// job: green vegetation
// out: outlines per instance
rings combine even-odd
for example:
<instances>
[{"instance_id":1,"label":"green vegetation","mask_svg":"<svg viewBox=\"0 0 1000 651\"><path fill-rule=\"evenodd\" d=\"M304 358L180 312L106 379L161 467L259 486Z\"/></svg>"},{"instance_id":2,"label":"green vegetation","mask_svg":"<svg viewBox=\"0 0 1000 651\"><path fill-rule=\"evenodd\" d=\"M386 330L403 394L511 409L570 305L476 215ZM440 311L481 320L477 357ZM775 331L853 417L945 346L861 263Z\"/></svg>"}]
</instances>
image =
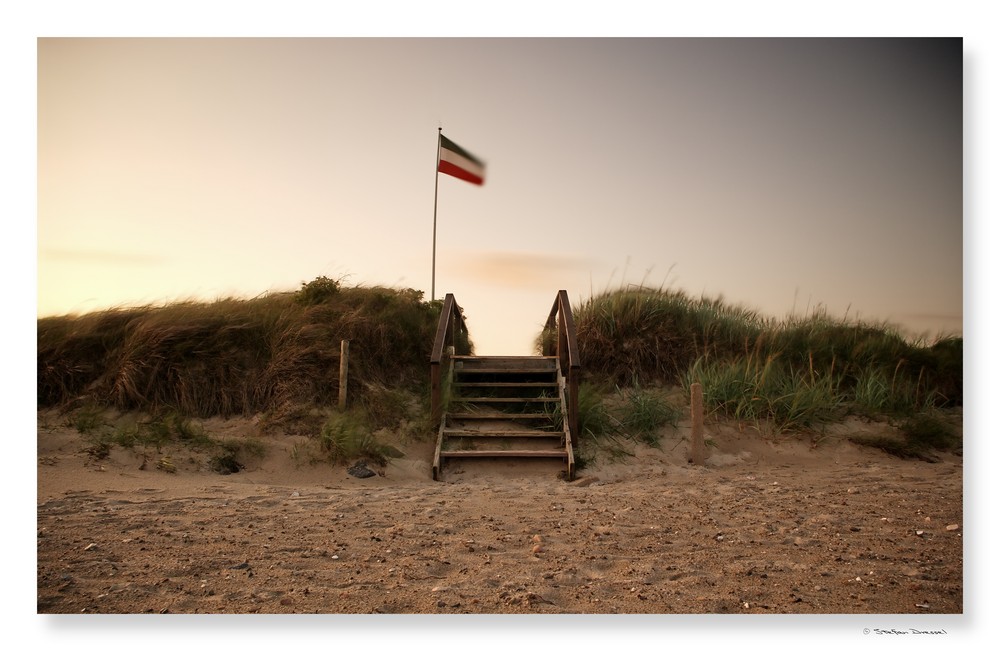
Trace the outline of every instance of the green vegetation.
<instances>
[{"instance_id":1,"label":"green vegetation","mask_svg":"<svg viewBox=\"0 0 1000 651\"><path fill-rule=\"evenodd\" d=\"M209 460L209 466L212 470L221 474L231 474L244 469L246 461L251 458L262 458L266 453L266 448L260 440L251 438L235 438L219 441L216 445L217 451Z\"/></svg>"},{"instance_id":2,"label":"green vegetation","mask_svg":"<svg viewBox=\"0 0 1000 651\"><path fill-rule=\"evenodd\" d=\"M738 420L752 422L758 429L765 430L765 423L770 424L776 432L807 427L836 420L845 415L843 396L839 392L840 379L827 370L808 372L778 363L774 357L763 360L752 357L710 362L702 358L696 361L688 371L683 382L684 389L690 391L690 384L701 383L705 404L713 409Z\"/></svg>"},{"instance_id":3,"label":"green vegetation","mask_svg":"<svg viewBox=\"0 0 1000 651\"><path fill-rule=\"evenodd\" d=\"M765 326L764 321L749 311L724 305L721 301L693 300L678 291L633 289L606 292L590 298L574 309L579 351L583 368L596 377L607 378L610 382L620 384L635 381L645 384L660 381L679 381L688 367L700 356L730 354L744 351L746 344L757 338Z\"/></svg>"},{"instance_id":4,"label":"green vegetation","mask_svg":"<svg viewBox=\"0 0 1000 651\"><path fill-rule=\"evenodd\" d=\"M383 464L391 449L378 443L374 433L384 428L429 434L438 424L429 422L428 360L442 305L414 290L345 286L342 281L320 277L292 292L259 297L110 310L91 314L40 319L37 323L38 408L64 408L73 426L90 440L93 457L107 456L114 447L159 451L168 444L211 452L213 469L234 472L263 451L258 442L217 441L194 425L191 418L258 416L260 432L310 435L320 460L341 463L357 458ZM963 339L954 336L931 342L909 341L890 326L834 319L822 314L778 321L716 299L693 299L678 291L631 288L594 295L573 310L584 380L579 392L581 464L593 457L585 445L602 444L623 455L627 438L657 446L665 429L678 425L691 384L701 383L707 411L776 433L793 432L854 416L896 422L900 435L892 440L866 441L896 454L918 456L941 450L961 451L961 438L944 414L963 405ZM349 411L337 413L340 341L350 339ZM113 426L102 419L108 410L157 416ZM472 351L470 340L457 342L462 352Z\"/></svg>"},{"instance_id":5,"label":"green vegetation","mask_svg":"<svg viewBox=\"0 0 1000 651\"><path fill-rule=\"evenodd\" d=\"M378 442L364 414L356 410L333 414L323 426L319 436L320 449L329 461L336 464L343 464L356 459L360 459L384 466L390 456L395 456L391 447L382 445Z\"/></svg>"},{"instance_id":6,"label":"green vegetation","mask_svg":"<svg viewBox=\"0 0 1000 651\"><path fill-rule=\"evenodd\" d=\"M578 395L578 428L582 439L598 440L613 433L615 429L614 423L608 407L605 403L604 398L605 391L592 383L582 383L579 388Z\"/></svg>"},{"instance_id":7,"label":"green vegetation","mask_svg":"<svg viewBox=\"0 0 1000 651\"><path fill-rule=\"evenodd\" d=\"M293 299L296 303L308 306L317 305L328 301L339 292L341 284L339 280L335 281L321 275L309 283L303 282L299 291L295 293Z\"/></svg>"},{"instance_id":8,"label":"green vegetation","mask_svg":"<svg viewBox=\"0 0 1000 651\"><path fill-rule=\"evenodd\" d=\"M91 441L93 451L91 455L104 458L114 445L126 449L155 449L158 453L166 446L173 443L183 444L194 449L208 449L215 446L216 442L206 435L200 426L174 412L169 412L159 417L138 419L128 418L113 422L102 413L96 412L94 407L86 407L72 414L68 423L73 425ZM80 429L79 425L81 418L90 425L85 429Z\"/></svg>"},{"instance_id":9,"label":"green vegetation","mask_svg":"<svg viewBox=\"0 0 1000 651\"><path fill-rule=\"evenodd\" d=\"M67 424L75 429L82 434L86 434L95 430L106 424L101 408L90 405L85 405L70 416Z\"/></svg>"},{"instance_id":10,"label":"green vegetation","mask_svg":"<svg viewBox=\"0 0 1000 651\"><path fill-rule=\"evenodd\" d=\"M634 386L680 385L687 392L693 382L701 383L707 410L778 433L818 426L854 414L872 418L932 418L938 410L962 406L962 338L946 337L932 343L909 341L891 326L833 319L820 312L810 317L781 321L765 318L749 309L725 304L721 299L693 299L678 291L630 288L602 293L586 300L574 310L581 364L591 381L610 386L629 382ZM643 399L630 398L631 414L615 418L604 405L616 402L609 390L581 397L581 417L594 422L580 428L586 433L625 431L654 440L648 433L658 428L643 426L649 410ZM914 436L908 434L907 445L913 444ZM593 424L611 422L612 426Z\"/></svg>"},{"instance_id":11,"label":"green vegetation","mask_svg":"<svg viewBox=\"0 0 1000 651\"><path fill-rule=\"evenodd\" d=\"M630 389L623 390L619 389L619 396L622 403L620 419L621 427L628 432L650 445L658 445L659 439L657 431L666 426L676 427L682 415L682 410L665 399L654 391L636 386Z\"/></svg>"},{"instance_id":12,"label":"green vegetation","mask_svg":"<svg viewBox=\"0 0 1000 651\"><path fill-rule=\"evenodd\" d=\"M624 444L628 439L659 448L663 427L677 427L683 411L666 398L661 391L634 385L626 389L618 388L612 390L586 381L579 388L578 408L580 443L577 453L577 467L583 468L594 460L598 448L610 453L613 458L621 458L629 453Z\"/></svg>"},{"instance_id":13,"label":"green vegetation","mask_svg":"<svg viewBox=\"0 0 1000 651\"><path fill-rule=\"evenodd\" d=\"M958 407L962 401L962 338L944 338L931 345L909 342L890 326L835 320L820 312L808 318L779 321L765 318L749 309L727 305L720 299L693 299L680 292L639 288L606 292L591 298L576 308L574 315L582 365L590 373L619 384L636 379L644 384L659 382L681 384L694 364L747 360L761 369L776 363L808 379L821 372L843 381L842 390L853 390L858 381L873 373L881 373L916 403Z\"/></svg>"},{"instance_id":14,"label":"green vegetation","mask_svg":"<svg viewBox=\"0 0 1000 651\"><path fill-rule=\"evenodd\" d=\"M900 436L885 435L877 436L856 436L851 438L854 442L879 448L889 453L902 458L917 458L929 461L935 461L934 451L942 451L960 453L962 448L962 441L961 437L943 415L934 411L927 411L909 416L899 423Z\"/></svg>"},{"instance_id":15,"label":"green vegetation","mask_svg":"<svg viewBox=\"0 0 1000 651\"><path fill-rule=\"evenodd\" d=\"M239 438L216 440L204 431L200 425L174 412L168 412L161 416L137 419L133 417L122 418L115 421L97 413L92 406L75 412L70 419L70 424L78 423L82 414L89 426L83 433L89 444L84 450L95 460L107 458L115 447L138 451L144 456L153 452L160 454L170 445L211 453L207 466L214 471L227 474L242 470L247 460L264 456L267 450L261 441L253 438ZM169 457L163 457L157 464L157 468L173 472L177 469Z\"/></svg>"},{"instance_id":16,"label":"green vegetation","mask_svg":"<svg viewBox=\"0 0 1000 651\"><path fill-rule=\"evenodd\" d=\"M117 309L82 315L39 319L37 323L38 408L62 408L73 414L73 426L82 433L101 430L97 453L106 452L109 446L156 447L168 441L197 446L199 434L184 429L186 421L179 416L164 417L145 423L134 423L114 433L100 427L100 413L107 409L138 413L184 415L189 418L259 416L261 433L301 434L319 437L339 396L340 341L350 340L349 403L360 407L365 428L371 432L384 427L419 427L427 423L413 412L424 410L428 388L428 360L441 309L441 301L427 302L418 290L377 287L345 287L341 281L320 277L293 292L268 295L248 300L233 299ZM233 451L226 442L216 465L235 471L248 450ZM339 438L327 451L335 458L344 453Z\"/></svg>"}]
</instances>

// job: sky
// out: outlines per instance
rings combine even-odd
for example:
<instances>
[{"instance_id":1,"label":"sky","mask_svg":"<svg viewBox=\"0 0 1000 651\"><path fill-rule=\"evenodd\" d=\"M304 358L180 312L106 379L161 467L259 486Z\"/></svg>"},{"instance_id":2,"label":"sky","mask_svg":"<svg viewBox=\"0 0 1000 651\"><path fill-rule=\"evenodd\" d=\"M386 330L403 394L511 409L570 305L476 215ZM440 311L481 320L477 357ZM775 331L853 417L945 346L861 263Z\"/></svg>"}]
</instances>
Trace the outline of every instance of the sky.
<instances>
[{"instance_id":1,"label":"sky","mask_svg":"<svg viewBox=\"0 0 1000 651\"><path fill-rule=\"evenodd\" d=\"M779 318L824 310L832 316L892 323L917 336L963 333L963 43L961 39L767 38L112 38L40 38L37 43L37 316L84 312L116 306L290 291L321 275L353 284L414 288L456 295L480 354L528 354L559 289L567 290L574 305L601 291L632 285L669 288L725 300ZM435 173L439 126L443 134L487 163L483 187Z\"/></svg>"}]
</instances>

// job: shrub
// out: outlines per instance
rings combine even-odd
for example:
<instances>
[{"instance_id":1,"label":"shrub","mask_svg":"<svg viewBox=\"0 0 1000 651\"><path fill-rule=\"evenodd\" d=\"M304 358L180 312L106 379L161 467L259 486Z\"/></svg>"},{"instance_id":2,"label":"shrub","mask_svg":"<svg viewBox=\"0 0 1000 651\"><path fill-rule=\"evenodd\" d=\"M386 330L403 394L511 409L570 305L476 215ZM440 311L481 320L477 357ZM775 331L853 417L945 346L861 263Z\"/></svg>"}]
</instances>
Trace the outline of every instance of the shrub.
<instances>
[{"instance_id":1,"label":"shrub","mask_svg":"<svg viewBox=\"0 0 1000 651\"><path fill-rule=\"evenodd\" d=\"M300 290L294 294L294 301L299 304L308 306L315 305L325 302L337 294L340 289L340 281L331 279L324 276L321 276L308 283L302 281Z\"/></svg>"}]
</instances>

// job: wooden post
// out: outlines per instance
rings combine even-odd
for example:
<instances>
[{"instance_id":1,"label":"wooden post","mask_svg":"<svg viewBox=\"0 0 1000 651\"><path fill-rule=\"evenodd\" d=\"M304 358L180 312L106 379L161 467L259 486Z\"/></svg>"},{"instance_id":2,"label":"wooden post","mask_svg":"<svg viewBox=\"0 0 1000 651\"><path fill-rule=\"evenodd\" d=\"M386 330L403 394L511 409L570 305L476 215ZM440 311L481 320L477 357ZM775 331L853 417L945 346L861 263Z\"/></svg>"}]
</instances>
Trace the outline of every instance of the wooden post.
<instances>
[{"instance_id":1,"label":"wooden post","mask_svg":"<svg viewBox=\"0 0 1000 651\"><path fill-rule=\"evenodd\" d=\"M571 367L569 371L568 383L569 397L568 395L569 405L568 404L571 444L575 448L579 441L579 411L578 407L579 397L579 373Z\"/></svg>"},{"instance_id":2,"label":"wooden post","mask_svg":"<svg viewBox=\"0 0 1000 651\"><path fill-rule=\"evenodd\" d=\"M431 363L431 422L433 427L437 430L441 418L443 409L442 402L441 370L440 363Z\"/></svg>"},{"instance_id":3,"label":"wooden post","mask_svg":"<svg viewBox=\"0 0 1000 651\"><path fill-rule=\"evenodd\" d=\"M340 368L339 383L339 407L342 411L346 409L347 403L348 370L349 362L349 340L341 340Z\"/></svg>"},{"instance_id":4,"label":"wooden post","mask_svg":"<svg viewBox=\"0 0 1000 651\"><path fill-rule=\"evenodd\" d=\"M692 420L691 443L691 462L695 465L704 465L704 445L703 422L703 404L702 387L700 383L693 383L691 386L691 410Z\"/></svg>"}]
</instances>

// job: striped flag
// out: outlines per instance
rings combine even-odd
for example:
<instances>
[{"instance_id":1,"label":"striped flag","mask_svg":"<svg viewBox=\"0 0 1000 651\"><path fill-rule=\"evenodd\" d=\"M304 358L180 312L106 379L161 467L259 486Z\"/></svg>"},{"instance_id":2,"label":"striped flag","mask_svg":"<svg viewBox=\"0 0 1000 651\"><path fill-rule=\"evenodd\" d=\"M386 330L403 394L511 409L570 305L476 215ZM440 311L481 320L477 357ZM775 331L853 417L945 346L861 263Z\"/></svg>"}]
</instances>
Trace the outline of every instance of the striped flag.
<instances>
[{"instance_id":1,"label":"striped flag","mask_svg":"<svg viewBox=\"0 0 1000 651\"><path fill-rule=\"evenodd\" d=\"M485 177L485 164L480 160L444 136L439 134L439 158L438 171L477 185L483 185Z\"/></svg>"}]
</instances>

